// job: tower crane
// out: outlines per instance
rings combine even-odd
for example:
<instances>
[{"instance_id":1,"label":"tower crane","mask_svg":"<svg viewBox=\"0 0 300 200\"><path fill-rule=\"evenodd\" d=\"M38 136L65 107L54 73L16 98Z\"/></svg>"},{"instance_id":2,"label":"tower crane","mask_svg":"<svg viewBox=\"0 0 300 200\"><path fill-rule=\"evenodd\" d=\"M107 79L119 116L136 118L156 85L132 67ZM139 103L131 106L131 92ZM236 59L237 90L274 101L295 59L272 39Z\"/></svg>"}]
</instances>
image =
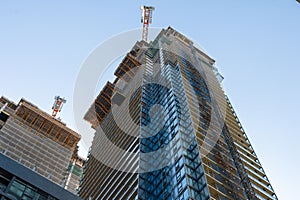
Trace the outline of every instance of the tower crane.
<instances>
[{"instance_id":1,"label":"tower crane","mask_svg":"<svg viewBox=\"0 0 300 200\"><path fill-rule=\"evenodd\" d=\"M145 6L141 6L142 14L141 23L143 24L142 39L143 40L147 42L148 38L148 32L149 24L153 23L152 22L152 13L154 9L155 11L155 8L151 6L147 6L143 5Z\"/></svg>"},{"instance_id":2,"label":"tower crane","mask_svg":"<svg viewBox=\"0 0 300 200\"><path fill-rule=\"evenodd\" d=\"M66 103L66 99L62 98L59 96L55 96L54 99L55 100L52 108L53 112L52 113L52 117L54 117L55 118L58 112L60 112L62 108L64 103Z\"/></svg>"}]
</instances>

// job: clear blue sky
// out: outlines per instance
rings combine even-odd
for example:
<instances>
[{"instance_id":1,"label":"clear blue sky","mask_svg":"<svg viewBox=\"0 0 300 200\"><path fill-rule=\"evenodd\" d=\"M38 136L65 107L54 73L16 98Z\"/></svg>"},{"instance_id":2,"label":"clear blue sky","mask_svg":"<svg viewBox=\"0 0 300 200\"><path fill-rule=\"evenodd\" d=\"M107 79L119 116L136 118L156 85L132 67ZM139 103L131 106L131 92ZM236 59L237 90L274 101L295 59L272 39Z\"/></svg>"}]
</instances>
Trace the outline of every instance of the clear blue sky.
<instances>
[{"instance_id":1,"label":"clear blue sky","mask_svg":"<svg viewBox=\"0 0 300 200\"><path fill-rule=\"evenodd\" d=\"M192 39L205 49L216 61L220 71L225 76L224 87L277 194L280 199L297 199L299 195L300 165L299 153L300 149L299 113L300 109L299 77L300 71L300 4L293 0L238 1L234 0L220 1L213 0L175 1L143 1L139 0L123 1L108 1L104 3L97 1L81 1L77 0L67 1L24 1L2 0L0 4L0 75L1 81L0 94L5 96L17 102L22 97L31 101L44 110L50 112L54 95L60 95L66 97L68 101L63 110L60 117L71 127L75 128L72 110L72 99L75 80L83 61L96 46L110 37L124 31L140 27L140 6L143 4L156 6L152 27L166 27L170 25Z\"/></svg>"}]
</instances>

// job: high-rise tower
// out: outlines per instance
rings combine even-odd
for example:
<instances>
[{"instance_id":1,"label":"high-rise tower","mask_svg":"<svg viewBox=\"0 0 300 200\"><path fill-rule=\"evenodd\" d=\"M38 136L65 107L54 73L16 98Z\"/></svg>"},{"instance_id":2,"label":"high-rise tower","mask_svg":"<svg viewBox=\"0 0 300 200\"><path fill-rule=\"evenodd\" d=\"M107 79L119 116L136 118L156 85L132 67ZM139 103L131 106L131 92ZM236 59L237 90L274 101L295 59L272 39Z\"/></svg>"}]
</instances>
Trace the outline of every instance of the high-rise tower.
<instances>
[{"instance_id":1,"label":"high-rise tower","mask_svg":"<svg viewBox=\"0 0 300 200\"><path fill-rule=\"evenodd\" d=\"M170 27L161 31L154 41L148 43L144 41L137 42L132 49L125 57L115 72L116 78L113 83L108 82L102 90L85 116L96 131L80 187L79 194L84 199L143 199L147 200L168 199L184 200L191 199L197 200L208 199L277 199L273 189L238 119L228 98L224 93L221 85L222 77L214 65L215 61L205 53L194 46L193 42Z\"/></svg>"},{"instance_id":2,"label":"high-rise tower","mask_svg":"<svg viewBox=\"0 0 300 200\"><path fill-rule=\"evenodd\" d=\"M28 101L23 99L17 104L4 97L0 97L0 153L8 157L62 187L66 188L73 193L75 193L78 186L82 168L80 163L85 162L77 156L78 140L79 142L81 136L76 132L67 127L64 123L56 119Z\"/></svg>"}]
</instances>

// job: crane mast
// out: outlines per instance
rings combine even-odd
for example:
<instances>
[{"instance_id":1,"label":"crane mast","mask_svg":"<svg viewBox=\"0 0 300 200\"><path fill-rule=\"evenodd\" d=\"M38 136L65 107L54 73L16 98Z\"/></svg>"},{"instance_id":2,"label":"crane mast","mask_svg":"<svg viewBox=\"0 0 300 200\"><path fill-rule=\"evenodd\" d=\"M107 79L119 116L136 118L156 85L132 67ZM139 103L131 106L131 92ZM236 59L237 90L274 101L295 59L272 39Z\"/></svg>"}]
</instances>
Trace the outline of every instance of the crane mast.
<instances>
[{"instance_id":1,"label":"crane mast","mask_svg":"<svg viewBox=\"0 0 300 200\"><path fill-rule=\"evenodd\" d=\"M142 40L146 41L147 43L148 37L148 32L149 24L153 23L152 22L152 13L154 9L155 11L155 8L151 6L143 6L141 7L142 13L141 23L143 24L142 36Z\"/></svg>"},{"instance_id":2,"label":"crane mast","mask_svg":"<svg viewBox=\"0 0 300 200\"><path fill-rule=\"evenodd\" d=\"M66 100L65 99L60 97L61 96L56 96L54 97L55 101L52 108L53 112L52 113L52 117L53 117L55 118L58 112L60 112L62 108L64 103L66 103Z\"/></svg>"}]
</instances>

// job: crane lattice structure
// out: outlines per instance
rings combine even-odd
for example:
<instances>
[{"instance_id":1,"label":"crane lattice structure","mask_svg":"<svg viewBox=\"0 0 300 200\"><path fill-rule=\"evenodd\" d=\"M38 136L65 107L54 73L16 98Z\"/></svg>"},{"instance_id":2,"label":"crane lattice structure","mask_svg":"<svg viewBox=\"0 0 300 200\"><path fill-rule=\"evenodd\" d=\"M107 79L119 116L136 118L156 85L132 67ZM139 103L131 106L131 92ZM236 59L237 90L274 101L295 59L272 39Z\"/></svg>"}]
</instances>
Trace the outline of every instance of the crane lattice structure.
<instances>
[{"instance_id":1,"label":"crane lattice structure","mask_svg":"<svg viewBox=\"0 0 300 200\"><path fill-rule=\"evenodd\" d=\"M155 11L155 8L151 6L143 6L141 7L142 13L141 23L143 23L143 25L142 40L143 40L147 42L148 38L148 32L149 24L153 23L152 22L152 13L154 9Z\"/></svg>"},{"instance_id":2,"label":"crane lattice structure","mask_svg":"<svg viewBox=\"0 0 300 200\"><path fill-rule=\"evenodd\" d=\"M60 96L56 96L54 97L55 101L52 108L53 112L52 113L52 117L53 117L55 118L58 112L60 112L62 108L64 103L66 103L66 99L60 97Z\"/></svg>"}]
</instances>

